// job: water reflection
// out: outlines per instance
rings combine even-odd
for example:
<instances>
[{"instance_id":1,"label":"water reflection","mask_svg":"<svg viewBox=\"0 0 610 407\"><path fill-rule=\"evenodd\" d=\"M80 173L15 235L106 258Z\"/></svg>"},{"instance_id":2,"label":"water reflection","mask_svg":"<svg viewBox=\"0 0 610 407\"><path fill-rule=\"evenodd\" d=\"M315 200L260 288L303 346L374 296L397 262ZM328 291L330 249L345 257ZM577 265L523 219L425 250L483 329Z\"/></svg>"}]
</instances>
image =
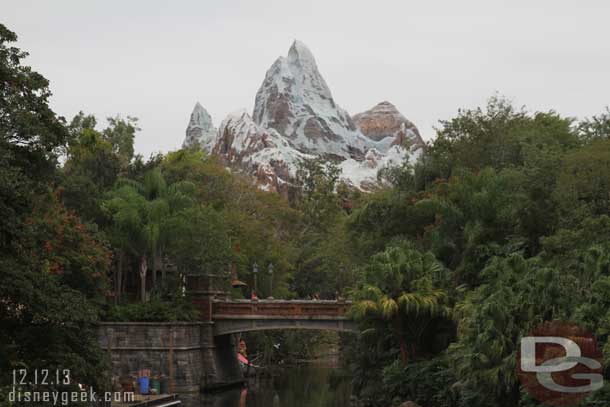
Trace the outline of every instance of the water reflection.
<instances>
[{"instance_id":1,"label":"water reflection","mask_svg":"<svg viewBox=\"0 0 610 407\"><path fill-rule=\"evenodd\" d=\"M233 389L220 393L196 395L180 395L185 407L332 407L349 407L351 391L349 378L341 376L337 369L316 365L302 365L288 368L277 369L267 374L251 379L246 387L242 389Z\"/></svg>"}]
</instances>

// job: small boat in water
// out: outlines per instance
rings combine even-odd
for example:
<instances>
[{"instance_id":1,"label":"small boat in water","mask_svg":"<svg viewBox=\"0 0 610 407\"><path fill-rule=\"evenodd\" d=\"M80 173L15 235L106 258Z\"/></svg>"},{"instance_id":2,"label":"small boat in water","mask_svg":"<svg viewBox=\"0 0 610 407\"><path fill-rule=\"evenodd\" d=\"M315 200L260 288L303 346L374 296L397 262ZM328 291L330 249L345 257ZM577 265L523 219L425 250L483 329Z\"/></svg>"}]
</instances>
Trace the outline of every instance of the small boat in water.
<instances>
[{"instance_id":1,"label":"small boat in water","mask_svg":"<svg viewBox=\"0 0 610 407\"><path fill-rule=\"evenodd\" d=\"M242 354L241 353L237 353L238 359L242 372L245 376L253 376L257 373L256 372L260 367L253 364Z\"/></svg>"}]
</instances>

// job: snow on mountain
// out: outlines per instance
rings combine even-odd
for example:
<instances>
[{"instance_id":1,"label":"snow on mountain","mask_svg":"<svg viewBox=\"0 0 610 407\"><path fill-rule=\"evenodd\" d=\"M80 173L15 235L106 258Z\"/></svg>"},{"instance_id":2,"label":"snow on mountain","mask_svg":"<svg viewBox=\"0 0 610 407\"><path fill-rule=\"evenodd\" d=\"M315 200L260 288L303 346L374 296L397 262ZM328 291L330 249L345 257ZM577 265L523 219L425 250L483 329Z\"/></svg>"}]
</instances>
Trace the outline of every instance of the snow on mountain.
<instances>
[{"instance_id":1,"label":"snow on mountain","mask_svg":"<svg viewBox=\"0 0 610 407\"><path fill-rule=\"evenodd\" d=\"M387 167L400 166L407 158L409 163L415 163L422 151L419 146L415 146L408 149L398 145L394 145L384 154L373 148L367 151L364 160L358 161L350 158L345 160L339 164L342 174L341 179L349 185L356 187L361 190L366 191L373 190L379 183L377 176L379 170Z\"/></svg>"},{"instance_id":2,"label":"snow on mountain","mask_svg":"<svg viewBox=\"0 0 610 407\"><path fill-rule=\"evenodd\" d=\"M217 130L213 125L212 118L203 106L198 102L197 102L191 114L189 122L186 131L186 137L183 143L183 147L189 147L197 144L206 150L210 150L217 137Z\"/></svg>"},{"instance_id":3,"label":"snow on mountain","mask_svg":"<svg viewBox=\"0 0 610 407\"><path fill-rule=\"evenodd\" d=\"M286 57L279 57L267 72L264 80L256 95L253 117L255 122L265 128L272 128L290 140L293 145L301 151L318 154L332 155L347 158L358 153L362 154L365 146L365 140L361 138L350 116L336 104L326 83L319 71L313 55L303 43L295 40Z\"/></svg>"},{"instance_id":4,"label":"snow on mountain","mask_svg":"<svg viewBox=\"0 0 610 407\"><path fill-rule=\"evenodd\" d=\"M402 115L391 102L384 101L366 111L353 116L353 120L362 134L371 140L370 144L374 146L368 149L363 160L347 159L339 164L344 181L363 190L372 190L378 183L377 172L384 167L401 165L406 158L411 163L415 162L421 153L424 143L416 126Z\"/></svg>"},{"instance_id":5,"label":"snow on mountain","mask_svg":"<svg viewBox=\"0 0 610 407\"><path fill-rule=\"evenodd\" d=\"M225 118L221 124L217 140L210 151L220 157L229 167L240 170L255 177L258 185L264 189L282 193L287 192L286 188L290 185L290 181L296 173L299 160L310 157L292 147L286 139L273 129L265 129L255 123L249 114L244 109L231 114Z\"/></svg>"},{"instance_id":6,"label":"snow on mountain","mask_svg":"<svg viewBox=\"0 0 610 407\"><path fill-rule=\"evenodd\" d=\"M342 170L342 179L347 183L362 190L371 190L378 184L377 173L379 169L392 165L400 165L407 156L410 162L418 157L424 144L415 125L407 119L389 102L381 102L369 110L352 117L335 103L329 88L319 71L312 53L302 42L294 41L286 57L279 57L268 70L264 80L257 93L252 117L243 110L230 114L222 122L219 130L214 129L210 116L198 102L191 115L184 146L189 146L198 143L204 150L219 157L230 169L253 176L260 188L286 194L295 177L299 161L317 156L322 156L335 162Z\"/></svg>"},{"instance_id":7,"label":"snow on mountain","mask_svg":"<svg viewBox=\"0 0 610 407\"><path fill-rule=\"evenodd\" d=\"M418 144L423 146L424 143L416 126L399 112L394 105L387 101L383 101L367 111L355 115L351 118L363 134L369 138L376 141L381 141L389 137L395 138L400 130L404 131L406 138L403 142L407 141L409 145Z\"/></svg>"}]
</instances>

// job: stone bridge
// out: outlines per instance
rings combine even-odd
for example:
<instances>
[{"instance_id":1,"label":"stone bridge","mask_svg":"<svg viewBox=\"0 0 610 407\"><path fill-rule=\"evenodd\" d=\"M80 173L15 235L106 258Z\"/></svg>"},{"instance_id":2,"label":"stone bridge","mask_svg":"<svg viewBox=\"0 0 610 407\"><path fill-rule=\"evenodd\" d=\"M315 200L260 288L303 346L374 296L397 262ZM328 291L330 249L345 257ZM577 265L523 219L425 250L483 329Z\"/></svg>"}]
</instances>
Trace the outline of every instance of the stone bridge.
<instances>
[{"instance_id":1,"label":"stone bridge","mask_svg":"<svg viewBox=\"0 0 610 407\"><path fill-rule=\"evenodd\" d=\"M234 333L265 330L305 329L356 332L356 326L346 315L351 303L346 301L305 300L231 300L227 292L215 287L210 276L188 276L187 281L187 293L191 301L201 312L201 319L196 322L111 322L99 324L98 339L102 348L106 350L111 367L111 374L116 377L127 374L132 374L143 368L150 368L157 374L164 374L169 378L171 391L192 391L212 389L243 382L243 378L237 357L237 342Z\"/></svg>"},{"instance_id":2,"label":"stone bridge","mask_svg":"<svg viewBox=\"0 0 610 407\"><path fill-rule=\"evenodd\" d=\"M276 300L272 299L240 300L231 299L226 291L216 285L222 279L223 275L188 276L186 282L186 289L191 301L200 311L201 321L208 323L212 326L213 336L220 337L241 332L269 330L300 329L341 331L346 332L357 332L357 326L346 316L351 302L343 300Z\"/></svg>"},{"instance_id":3,"label":"stone bridge","mask_svg":"<svg viewBox=\"0 0 610 407\"><path fill-rule=\"evenodd\" d=\"M218 336L242 332L268 330L304 329L315 330L328 330L344 332L356 332L357 328L355 323L348 319L346 315L351 303L344 301L311 300L215 300L211 304L211 319L214 324L214 335Z\"/></svg>"}]
</instances>

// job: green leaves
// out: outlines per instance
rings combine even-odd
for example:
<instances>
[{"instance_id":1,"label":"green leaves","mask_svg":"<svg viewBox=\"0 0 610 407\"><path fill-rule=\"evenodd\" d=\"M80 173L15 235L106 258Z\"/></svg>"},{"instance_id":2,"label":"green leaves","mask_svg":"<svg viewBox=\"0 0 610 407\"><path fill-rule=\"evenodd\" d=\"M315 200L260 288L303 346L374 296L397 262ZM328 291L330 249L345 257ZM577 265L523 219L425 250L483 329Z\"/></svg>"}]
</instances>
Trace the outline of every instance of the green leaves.
<instances>
[{"instance_id":1,"label":"green leaves","mask_svg":"<svg viewBox=\"0 0 610 407\"><path fill-rule=\"evenodd\" d=\"M610 361L610 201L610 157L607 113L574 126L574 121L552 112L530 112L496 96L483 108L461 110L455 118L442 122L436 139L431 142L410 175L397 169L394 188L367 196L348 221L355 244L373 254L362 268L363 283L354 294L354 316L369 334L363 339L368 351L381 358L384 352L404 355L418 335L433 343L437 338L426 324L432 324L450 314L457 324L457 337L445 353L447 377L455 381L443 385L455 390L459 399L443 405L509 406L533 404L522 401L516 375L516 351L520 337L542 321L557 319L574 321L596 333L606 361ZM426 380L417 375L411 380L400 380L408 369L398 369L396 363L383 371L387 386L380 393L393 393ZM406 238L415 243L420 251L413 252L414 246L397 249L395 242ZM422 400L422 405L436 405L431 396ZM392 344L382 340L390 333L394 334ZM387 356L382 363L387 367L393 360Z\"/></svg>"},{"instance_id":2,"label":"green leaves","mask_svg":"<svg viewBox=\"0 0 610 407\"><path fill-rule=\"evenodd\" d=\"M406 314L412 314L418 317L440 317L449 318L451 314L451 309L446 305L448 298L447 294L444 290L428 288L427 286L425 290L420 287L416 293L404 293L398 297L398 304Z\"/></svg>"},{"instance_id":3,"label":"green leaves","mask_svg":"<svg viewBox=\"0 0 610 407\"><path fill-rule=\"evenodd\" d=\"M444 277L445 269L439 264L431 253L421 253L408 242L399 242L374 256L364 270L364 284L352 293L354 303L351 309L351 316L361 323L362 330L367 331L381 322L388 324L387 328L392 330L396 341L400 344L403 355L403 364L406 360L408 347L413 357L417 356L423 334L428 326L436 320L449 318L451 313L447 293L440 285L447 281Z\"/></svg>"},{"instance_id":4,"label":"green leaves","mask_svg":"<svg viewBox=\"0 0 610 407\"><path fill-rule=\"evenodd\" d=\"M597 140L610 138L610 110L607 106L604 113L592 117L592 118L583 120L578 126L579 137L586 143L593 142Z\"/></svg>"},{"instance_id":5,"label":"green leaves","mask_svg":"<svg viewBox=\"0 0 610 407\"><path fill-rule=\"evenodd\" d=\"M171 240L168 244L168 252L178 268L181 272L190 274L205 273L217 274L226 269L233 255L230 249L228 228L224 222L224 214L215 210L209 206L197 206L176 212L169 227Z\"/></svg>"},{"instance_id":6,"label":"green leaves","mask_svg":"<svg viewBox=\"0 0 610 407\"><path fill-rule=\"evenodd\" d=\"M49 176L44 171L50 169L46 166L48 160L53 161L58 148L63 146L68 138L68 133L64 125L64 120L56 115L48 106L48 99L51 93L48 87L48 81L29 67L22 65L22 61L28 54L8 44L17 41L17 35L0 23L0 142L25 154L30 166L23 169L31 174L35 173L43 179Z\"/></svg>"},{"instance_id":7,"label":"green leaves","mask_svg":"<svg viewBox=\"0 0 610 407\"><path fill-rule=\"evenodd\" d=\"M335 164L322 158L308 159L301 162L296 175L296 180L298 195L296 199L297 205L303 212L307 226L317 231L326 231L328 227L336 223L336 219L341 213L341 207L339 198L335 192L341 171Z\"/></svg>"},{"instance_id":8,"label":"green leaves","mask_svg":"<svg viewBox=\"0 0 610 407\"><path fill-rule=\"evenodd\" d=\"M565 156L563 162L556 189L553 195L558 204L562 218L562 224L566 226L574 226L586 218L610 214L610 197L608 193L610 189L610 140L604 139L595 141L588 145Z\"/></svg>"},{"instance_id":9,"label":"green leaves","mask_svg":"<svg viewBox=\"0 0 610 407\"><path fill-rule=\"evenodd\" d=\"M153 298L151 301L144 303L139 303L123 305L119 305L111 307L105 317L109 321L145 321L158 322L181 321L197 321L200 317L197 310L193 309L188 300L182 299L172 302L164 302L157 298Z\"/></svg>"},{"instance_id":10,"label":"green leaves","mask_svg":"<svg viewBox=\"0 0 610 407\"><path fill-rule=\"evenodd\" d=\"M5 372L26 366L28 370L61 368L69 369L78 382L100 388L104 368L103 357L96 340L93 325L97 320L107 287L106 275L110 261L110 254L95 229L83 224L74 213L66 209L58 198L62 191L52 191L54 182L58 179L57 157L65 148L70 136L63 118L57 116L49 107L48 100L51 94L47 79L21 63L28 54L11 45L18 37L0 23L0 304L0 369ZM10 375L1 375L0 388L6 389ZM79 178L74 184L83 189L92 185Z\"/></svg>"},{"instance_id":11,"label":"green leaves","mask_svg":"<svg viewBox=\"0 0 610 407\"><path fill-rule=\"evenodd\" d=\"M609 303L606 296L610 292L606 281L608 274L606 252L593 248L577 263L581 266L572 270L570 263L552 266L538 257L527 259L518 254L493 258L488 264L482 274L484 282L476 289L467 293L465 298L456 308L456 317L459 322L458 341L450 347L448 354L457 375L463 378L465 385L487 396L514 402L519 398L515 366L516 353L520 338L543 321L558 320L573 321L591 329L600 328L600 322L607 313ZM606 334L598 331L602 342L607 338Z\"/></svg>"},{"instance_id":12,"label":"green leaves","mask_svg":"<svg viewBox=\"0 0 610 407\"><path fill-rule=\"evenodd\" d=\"M460 109L457 117L449 120L442 121L437 138L433 141L427 154L439 177L446 179L454 175L456 170L464 168L475 171L489 167L499 170L522 165L524 158L522 150L524 145L535 145L558 146L562 148L570 148L578 146L578 138L571 126L572 119L561 117L553 111L530 114L523 108L516 108L507 100L498 96L490 98L485 108L467 109Z\"/></svg>"}]
</instances>

